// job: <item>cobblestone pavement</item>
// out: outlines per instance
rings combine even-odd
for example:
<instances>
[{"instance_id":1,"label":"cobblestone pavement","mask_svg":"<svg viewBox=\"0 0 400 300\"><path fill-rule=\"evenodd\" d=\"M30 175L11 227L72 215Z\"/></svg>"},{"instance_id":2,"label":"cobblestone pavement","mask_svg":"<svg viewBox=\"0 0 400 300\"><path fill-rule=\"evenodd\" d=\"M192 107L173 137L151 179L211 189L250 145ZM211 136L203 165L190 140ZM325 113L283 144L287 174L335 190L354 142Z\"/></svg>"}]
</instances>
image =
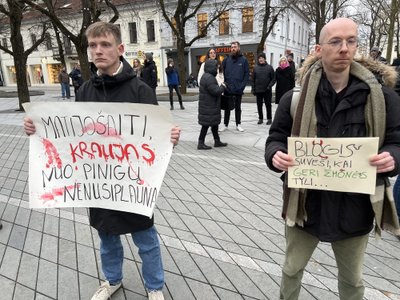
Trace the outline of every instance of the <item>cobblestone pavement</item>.
<instances>
[{"instance_id":1,"label":"cobblestone pavement","mask_svg":"<svg viewBox=\"0 0 400 300\"><path fill-rule=\"evenodd\" d=\"M280 217L281 203L281 183L278 175L268 170L263 159L263 149L269 126L257 124L256 103L243 103L243 125L245 132L239 134L232 125L228 131L221 133L221 140L229 143L228 147L202 151L195 150L200 127L197 123L197 102L185 102L186 109L172 111L175 120L183 129L180 145L175 148L162 188L155 213L156 225L160 236L166 279L164 291L166 299L182 300L199 299L278 299L281 268L284 257L284 223ZM0 98L0 216L4 226L0 233L0 274L1 300L58 299L89 299L103 279L99 260L99 240L96 233L88 224L87 209L28 209L28 149L29 139L24 135L22 125L23 113L14 111L18 106L17 98ZM376 240L371 234L365 262L365 299L400 299L400 241L389 233L383 233L382 240ZM320 243L307 267L300 299L338 299L337 282L337 270L330 244ZM141 273L141 261L130 238L123 237L125 255L123 288L114 295L112 300L133 299L146 299ZM58 89L46 88L45 95L31 97L32 101L50 101L49 105L61 101ZM206 142L211 142L212 138L209 133ZM159 104L169 107L168 101Z\"/></svg>"}]
</instances>

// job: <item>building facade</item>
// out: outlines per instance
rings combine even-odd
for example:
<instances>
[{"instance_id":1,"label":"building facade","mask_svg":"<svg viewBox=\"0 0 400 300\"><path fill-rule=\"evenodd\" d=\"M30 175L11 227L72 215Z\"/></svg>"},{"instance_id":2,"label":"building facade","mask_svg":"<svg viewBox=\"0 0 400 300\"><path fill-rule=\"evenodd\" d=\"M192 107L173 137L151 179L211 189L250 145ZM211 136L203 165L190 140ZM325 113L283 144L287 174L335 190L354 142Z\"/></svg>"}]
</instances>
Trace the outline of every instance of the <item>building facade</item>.
<instances>
[{"instance_id":1,"label":"building facade","mask_svg":"<svg viewBox=\"0 0 400 300\"><path fill-rule=\"evenodd\" d=\"M204 60L207 50L211 47L215 48L222 57L229 54L231 41L239 41L241 45L241 50L248 60L251 70L256 62L257 46L261 38L262 20L264 13L260 1L251 2L247 1L236 1L234 6L225 11L214 23L212 27L208 29L207 36L194 42L190 48L185 50L187 77L191 73L196 76L200 66ZM125 57L131 64L136 57L143 61L144 53L151 52L158 69L159 86L166 86L166 75L164 71L168 57L177 58L176 40L169 25L162 16L154 1L141 1L139 5L134 6L127 4L118 6L120 17L116 22L121 28L122 38L125 48ZM293 6L281 15L272 32L268 37L264 47L268 62L276 69L280 57L288 51L294 54L296 65L300 63L301 58L307 56L309 44L310 21L304 16L300 10ZM28 58L27 65L27 78L30 85L34 86L58 84L58 75L62 67L59 58L58 48L54 32L49 32L45 42L40 45ZM202 8L186 26L186 40L193 38L201 27L211 16L215 10L214 1L206 1ZM0 51L2 78L4 84L10 86L16 85L16 77L13 57L5 52ZM79 62L75 48L68 38L60 34L63 41L67 72L71 71L74 66ZM36 20L29 20L24 22L22 31L25 45L29 47L35 41L40 31L35 31L32 25ZM78 11L74 13L69 13L67 17L70 28L80 29L82 16ZM1 44L11 47L8 36L2 35L0 39Z\"/></svg>"}]
</instances>

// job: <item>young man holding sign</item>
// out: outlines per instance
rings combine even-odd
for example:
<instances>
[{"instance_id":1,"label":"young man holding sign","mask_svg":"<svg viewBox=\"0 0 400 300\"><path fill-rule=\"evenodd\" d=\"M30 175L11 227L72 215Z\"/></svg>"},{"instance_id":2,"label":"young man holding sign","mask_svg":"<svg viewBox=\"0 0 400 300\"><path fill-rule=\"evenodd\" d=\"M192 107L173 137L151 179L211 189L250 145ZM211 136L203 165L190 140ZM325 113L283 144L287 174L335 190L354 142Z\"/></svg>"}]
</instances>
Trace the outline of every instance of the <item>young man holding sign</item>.
<instances>
[{"instance_id":1,"label":"young man holding sign","mask_svg":"<svg viewBox=\"0 0 400 300\"><path fill-rule=\"evenodd\" d=\"M97 292L93 295L92 300L106 300L121 287L122 277L123 249L119 235L130 233L135 244L139 249L139 254L142 260L142 271L145 285L149 299L160 300L164 299L162 291L164 283L164 275L159 242L154 224L154 217L150 218L142 215L120 211L98 208L90 208L90 225L97 229L100 237L100 252L103 272L106 279ZM121 35L119 27L111 23L97 22L87 28L86 34L88 41L90 55L93 62L93 74L90 80L84 83L78 91L76 101L91 102L126 102L150 104L158 105L155 96L151 88L137 78L131 66L122 56L124 52L124 46L121 40ZM25 118L24 123L26 134L33 134L36 130L35 126L30 118ZM171 142L176 146L180 135L180 127L174 127L171 131Z\"/></svg>"},{"instance_id":2,"label":"young man holding sign","mask_svg":"<svg viewBox=\"0 0 400 300\"><path fill-rule=\"evenodd\" d=\"M288 136L334 138L379 137L379 153L368 158L370 165L375 166L378 174L375 195L314 189L289 189L285 178L283 214L286 222L286 255L282 274L281 289L281 299L298 299L304 270L319 241L330 242L335 256L338 268L338 289L341 300L363 299L364 289L362 278L362 266L369 233L372 229L375 217L377 234L384 227L399 232L399 226L394 207L392 197L385 195L385 186L388 182L387 177L399 174L400 152L400 109L398 96L390 89L379 84L374 75L368 68L373 67L375 72L393 75L388 67L370 62L356 62L354 58L358 44L358 26L352 20L345 18L331 20L320 32L319 44L315 49L315 55L307 60L303 69L302 86L296 112L292 116L291 111L292 91L286 93L282 98L274 119L266 145L265 159L269 168L276 172L287 171L296 164L294 158L287 154L287 140ZM386 78L383 82L388 83L390 78Z\"/></svg>"}]
</instances>

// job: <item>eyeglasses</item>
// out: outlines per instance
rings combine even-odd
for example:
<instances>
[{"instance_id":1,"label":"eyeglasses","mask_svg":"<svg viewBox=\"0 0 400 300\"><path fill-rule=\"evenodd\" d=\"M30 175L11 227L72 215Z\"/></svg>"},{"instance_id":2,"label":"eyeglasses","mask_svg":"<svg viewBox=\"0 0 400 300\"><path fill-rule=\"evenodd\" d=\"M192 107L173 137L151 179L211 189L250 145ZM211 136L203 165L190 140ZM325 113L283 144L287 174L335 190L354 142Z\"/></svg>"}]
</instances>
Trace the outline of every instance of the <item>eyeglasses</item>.
<instances>
[{"instance_id":1,"label":"eyeglasses","mask_svg":"<svg viewBox=\"0 0 400 300\"><path fill-rule=\"evenodd\" d=\"M326 44L330 46L332 48L336 50L340 50L342 48L343 42L345 43L347 48L352 49L356 48L358 45L358 39L356 38L351 38L347 40L337 39L333 39L328 42L324 43L320 43L322 44Z\"/></svg>"}]
</instances>

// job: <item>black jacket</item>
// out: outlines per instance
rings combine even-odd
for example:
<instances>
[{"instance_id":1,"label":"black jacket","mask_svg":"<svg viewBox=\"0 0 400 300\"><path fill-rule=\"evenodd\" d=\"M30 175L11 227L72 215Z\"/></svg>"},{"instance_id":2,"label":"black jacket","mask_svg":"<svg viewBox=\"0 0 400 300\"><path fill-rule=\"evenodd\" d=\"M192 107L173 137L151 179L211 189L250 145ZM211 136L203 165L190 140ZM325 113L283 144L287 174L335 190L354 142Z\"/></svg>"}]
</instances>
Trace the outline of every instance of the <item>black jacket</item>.
<instances>
[{"instance_id":1,"label":"black jacket","mask_svg":"<svg viewBox=\"0 0 400 300\"><path fill-rule=\"evenodd\" d=\"M121 57L123 64L123 69L121 73L111 77L107 75L99 76L95 73L95 68L93 68L93 74L90 80L85 82L79 89L76 97L76 101L87 102L126 102L152 104L157 105L154 92L147 85L137 78L131 66ZM154 225L154 217L150 218L145 216L127 212L98 208L90 208L90 225L98 230L114 234L122 234L144 230Z\"/></svg>"},{"instance_id":2,"label":"black jacket","mask_svg":"<svg viewBox=\"0 0 400 300\"><path fill-rule=\"evenodd\" d=\"M219 86L217 81L215 77L217 74L218 62L215 60L206 60L204 67L204 73L201 78L200 89L199 88L198 120L199 124L205 126L214 126L220 124L221 120L221 95L224 91L224 86Z\"/></svg>"},{"instance_id":3,"label":"black jacket","mask_svg":"<svg viewBox=\"0 0 400 300\"><path fill-rule=\"evenodd\" d=\"M255 93L264 93L268 90L272 90L271 89L275 83L275 73L273 68L268 63L262 64L258 64L254 67L253 71L252 80L252 92Z\"/></svg>"},{"instance_id":4,"label":"black jacket","mask_svg":"<svg viewBox=\"0 0 400 300\"><path fill-rule=\"evenodd\" d=\"M307 190L306 210L308 218L305 224L304 230L324 241L330 242L361 235L366 234L372 229L374 215L369 196L364 194L314 190ZM352 76L348 88L337 94L324 76L320 83L316 99L317 136L324 137L366 137L365 117L364 113L366 100L369 93L369 87L358 79ZM272 158L277 151L287 152L287 137L290 136L293 121L290 112L290 105L292 97L292 90L283 96L276 112L266 144L265 159L269 168L274 171L281 172L272 165ZM379 152L387 151L392 154L396 162L396 168L389 174L378 174L378 181L381 176L395 176L399 170L400 155L398 149L400 145L400 110L399 99L390 88L382 87L386 104L386 118L387 124L384 144Z\"/></svg>"},{"instance_id":5,"label":"black jacket","mask_svg":"<svg viewBox=\"0 0 400 300\"><path fill-rule=\"evenodd\" d=\"M275 96L275 104L279 104L281 97L288 91L295 87L295 77L291 67L290 66L284 69L278 67L275 72L276 83Z\"/></svg>"},{"instance_id":6,"label":"black jacket","mask_svg":"<svg viewBox=\"0 0 400 300\"><path fill-rule=\"evenodd\" d=\"M155 89L157 86L157 68L154 61L150 61L146 60L142 69L141 73L141 77L144 82L152 88Z\"/></svg>"}]
</instances>

